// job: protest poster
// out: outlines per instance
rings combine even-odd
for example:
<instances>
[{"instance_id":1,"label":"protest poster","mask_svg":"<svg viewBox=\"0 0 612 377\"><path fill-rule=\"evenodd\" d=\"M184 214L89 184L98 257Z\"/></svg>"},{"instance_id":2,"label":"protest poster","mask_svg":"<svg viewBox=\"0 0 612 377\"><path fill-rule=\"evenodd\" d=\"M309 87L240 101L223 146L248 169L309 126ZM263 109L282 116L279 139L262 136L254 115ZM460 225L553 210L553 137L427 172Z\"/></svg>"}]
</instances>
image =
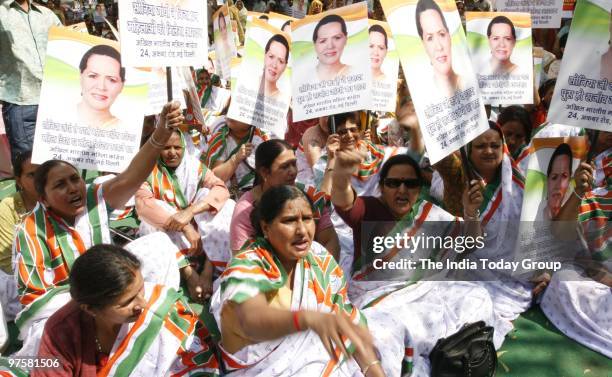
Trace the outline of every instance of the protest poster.
<instances>
[{"instance_id":1,"label":"protest poster","mask_svg":"<svg viewBox=\"0 0 612 377\"><path fill-rule=\"evenodd\" d=\"M388 24L384 22L370 19L368 32L369 36L369 47L371 68L372 86L372 104L369 110L387 112L394 112L396 107L397 85L399 66L399 57Z\"/></svg>"},{"instance_id":2,"label":"protest poster","mask_svg":"<svg viewBox=\"0 0 612 377\"><path fill-rule=\"evenodd\" d=\"M194 66L202 65L206 60L208 40L207 25L207 8L205 2L194 0L173 1L163 0L123 0L118 2L119 6L119 27L121 31L121 52L124 66L135 67Z\"/></svg>"},{"instance_id":3,"label":"protest poster","mask_svg":"<svg viewBox=\"0 0 612 377\"><path fill-rule=\"evenodd\" d=\"M478 84L469 58L466 39L458 12L454 0L382 0L381 3L396 43L399 57L415 107L421 130L431 162L435 163L466 144L489 128L483 102L479 94Z\"/></svg>"},{"instance_id":4,"label":"protest poster","mask_svg":"<svg viewBox=\"0 0 612 377\"><path fill-rule=\"evenodd\" d=\"M142 68L145 70L150 70L148 97L148 105L145 111L144 115L150 115L159 114L164 105L168 102L167 93L167 88L166 69L159 67L154 67L150 68ZM182 110L186 107L186 104L182 94L183 81L176 69L171 69L172 79L172 99L180 102Z\"/></svg>"},{"instance_id":5,"label":"protest poster","mask_svg":"<svg viewBox=\"0 0 612 377\"><path fill-rule=\"evenodd\" d=\"M247 23L247 36L245 44L245 54L242 59L236 83L228 113L228 117L260 128L282 138L286 132L287 121L286 117L291 98L291 74L288 64L290 52L291 40L289 35L259 19L254 19Z\"/></svg>"},{"instance_id":6,"label":"protest poster","mask_svg":"<svg viewBox=\"0 0 612 377\"><path fill-rule=\"evenodd\" d=\"M231 25L228 6L224 5L217 10L213 15L213 21L216 67L220 77L225 80L229 80L231 72L230 67L231 59L237 55L234 35L232 29L227 25Z\"/></svg>"},{"instance_id":7,"label":"protest poster","mask_svg":"<svg viewBox=\"0 0 612 377\"><path fill-rule=\"evenodd\" d=\"M610 41L612 37L612 0L580 0L577 4L560 69L547 118L548 122L606 131L612 131L612 45Z\"/></svg>"},{"instance_id":8,"label":"protest poster","mask_svg":"<svg viewBox=\"0 0 612 377\"><path fill-rule=\"evenodd\" d=\"M273 12L268 13L269 20L268 18L268 23L286 33L291 34L291 23L296 20L296 18Z\"/></svg>"},{"instance_id":9,"label":"protest poster","mask_svg":"<svg viewBox=\"0 0 612 377\"><path fill-rule=\"evenodd\" d=\"M117 42L58 27L50 28L37 120L32 161L37 164L52 159L61 159L69 162L80 168L119 173L125 169L139 148L144 112L147 105L149 71L121 66L121 56Z\"/></svg>"},{"instance_id":10,"label":"protest poster","mask_svg":"<svg viewBox=\"0 0 612 377\"><path fill-rule=\"evenodd\" d=\"M367 7L364 2L344 7L334 9L293 22L292 27L292 69L293 100L292 105L294 122L334 114L371 108L371 69L369 63Z\"/></svg>"},{"instance_id":11,"label":"protest poster","mask_svg":"<svg viewBox=\"0 0 612 377\"><path fill-rule=\"evenodd\" d=\"M573 258L577 249L575 244L564 242L555 235L552 228L553 220L559 213L562 207L573 193L575 184L573 176L580 163L586 159L588 150L587 136L578 136L574 137L538 138L532 140L532 152L526 173L525 187L522 206L518 248L522 254L529 253L537 254L538 258L556 259L564 254L564 251L569 251Z\"/></svg>"},{"instance_id":12,"label":"protest poster","mask_svg":"<svg viewBox=\"0 0 612 377\"><path fill-rule=\"evenodd\" d=\"M532 52L531 21L529 13L466 12L466 19L467 39L473 67L476 72L481 95L485 104L497 105L504 104L533 104L533 65Z\"/></svg>"},{"instance_id":13,"label":"protest poster","mask_svg":"<svg viewBox=\"0 0 612 377\"><path fill-rule=\"evenodd\" d=\"M495 5L495 9L499 12L525 12L531 14L532 26L533 29L548 28L560 28L563 9L563 4L564 0L496 0Z\"/></svg>"}]
</instances>

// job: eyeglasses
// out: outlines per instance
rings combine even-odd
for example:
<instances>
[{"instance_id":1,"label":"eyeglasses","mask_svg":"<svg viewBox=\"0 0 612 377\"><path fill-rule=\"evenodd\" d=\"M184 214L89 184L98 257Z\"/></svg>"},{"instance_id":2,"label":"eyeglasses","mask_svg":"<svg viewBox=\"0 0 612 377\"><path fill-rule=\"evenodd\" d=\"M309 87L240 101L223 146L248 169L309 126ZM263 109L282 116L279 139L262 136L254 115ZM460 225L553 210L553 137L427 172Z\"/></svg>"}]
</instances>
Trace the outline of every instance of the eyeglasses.
<instances>
[{"instance_id":1,"label":"eyeglasses","mask_svg":"<svg viewBox=\"0 0 612 377\"><path fill-rule=\"evenodd\" d=\"M417 178L415 179L408 179L390 178L386 178L383 180L383 184L387 187L395 189L400 187L403 183L408 189L418 188L417 187L421 186L421 180Z\"/></svg>"}]
</instances>

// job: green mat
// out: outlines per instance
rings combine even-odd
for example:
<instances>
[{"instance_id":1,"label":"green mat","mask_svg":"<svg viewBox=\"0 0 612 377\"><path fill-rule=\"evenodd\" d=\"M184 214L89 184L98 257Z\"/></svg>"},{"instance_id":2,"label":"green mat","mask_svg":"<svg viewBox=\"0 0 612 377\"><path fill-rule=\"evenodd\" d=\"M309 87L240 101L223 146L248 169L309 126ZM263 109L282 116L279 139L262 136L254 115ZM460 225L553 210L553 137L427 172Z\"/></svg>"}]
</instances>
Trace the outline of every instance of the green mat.
<instances>
[{"instance_id":1,"label":"green mat","mask_svg":"<svg viewBox=\"0 0 612 377\"><path fill-rule=\"evenodd\" d=\"M547 319L539 307L535 307L522 314L514 323L515 330L508 334L504 343L498 353L498 371L497 376L506 377L612 377L612 360L577 343L560 332Z\"/></svg>"}]
</instances>

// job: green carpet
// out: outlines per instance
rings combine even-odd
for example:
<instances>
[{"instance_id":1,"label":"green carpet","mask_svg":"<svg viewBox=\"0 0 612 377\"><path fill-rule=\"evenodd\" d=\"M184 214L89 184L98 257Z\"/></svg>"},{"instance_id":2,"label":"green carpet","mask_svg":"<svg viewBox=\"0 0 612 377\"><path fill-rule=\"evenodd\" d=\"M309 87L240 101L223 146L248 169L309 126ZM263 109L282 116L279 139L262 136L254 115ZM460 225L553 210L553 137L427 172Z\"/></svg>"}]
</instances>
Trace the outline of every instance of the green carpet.
<instances>
[{"instance_id":1,"label":"green carpet","mask_svg":"<svg viewBox=\"0 0 612 377\"><path fill-rule=\"evenodd\" d=\"M515 330L508 334L502 347L498 352L498 371L497 376L504 377L612 377L612 360L575 342L561 333L546 318L540 308L536 307L531 309L524 313L514 322Z\"/></svg>"}]
</instances>

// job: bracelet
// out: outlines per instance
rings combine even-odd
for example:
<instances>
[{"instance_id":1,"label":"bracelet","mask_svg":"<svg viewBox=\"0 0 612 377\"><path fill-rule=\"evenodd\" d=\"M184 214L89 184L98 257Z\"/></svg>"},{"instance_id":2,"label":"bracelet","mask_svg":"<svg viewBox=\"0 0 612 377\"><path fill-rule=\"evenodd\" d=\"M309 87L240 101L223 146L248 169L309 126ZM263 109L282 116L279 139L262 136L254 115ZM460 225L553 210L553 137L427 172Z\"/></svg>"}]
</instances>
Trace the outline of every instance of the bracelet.
<instances>
[{"instance_id":1,"label":"bracelet","mask_svg":"<svg viewBox=\"0 0 612 377\"><path fill-rule=\"evenodd\" d=\"M154 138L154 134L151 134L150 138L149 136L149 141L152 146L158 149L162 149L166 146L165 145L159 142Z\"/></svg>"},{"instance_id":2,"label":"bracelet","mask_svg":"<svg viewBox=\"0 0 612 377\"><path fill-rule=\"evenodd\" d=\"M381 364L381 361L377 359L368 364L362 371L363 375L366 376L369 369L373 366L377 364Z\"/></svg>"},{"instance_id":3,"label":"bracelet","mask_svg":"<svg viewBox=\"0 0 612 377\"><path fill-rule=\"evenodd\" d=\"M580 195L579 196L575 190L573 190L573 194L581 201L585 200L584 199L584 195L582 198Z\"/></svg>"},{"instance_id":4,"label":"bracelet","mask_svg":"<svg viewBox=\"0 0 612 377\"><path fill-rule=\"evenodd\" d=\"M302 331L302 330L299 325L299 321L298 314L299 316L299 311L292 311L293 324L296 331L298 332Z\"/></svg>"}]
</instances>

